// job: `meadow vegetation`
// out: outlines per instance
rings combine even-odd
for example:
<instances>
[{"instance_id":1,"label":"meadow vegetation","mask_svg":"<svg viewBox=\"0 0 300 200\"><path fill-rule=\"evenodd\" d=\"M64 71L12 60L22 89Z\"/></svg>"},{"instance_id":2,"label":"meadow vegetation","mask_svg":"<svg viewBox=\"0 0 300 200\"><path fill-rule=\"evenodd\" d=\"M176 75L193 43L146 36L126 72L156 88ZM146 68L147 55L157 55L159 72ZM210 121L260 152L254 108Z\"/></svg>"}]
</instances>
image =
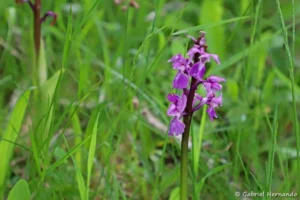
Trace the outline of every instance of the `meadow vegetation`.
<instances>
[{"instance_id":1,"label":"meadow vegetation","mask_svg":"<svg viewBox=\"0 0 300 200\"><path fill-rule=\"evenodd\" d=\"M35 54L33 32L33 15L27 3L19 4L12 0L1 2L0 11L0 199L62 199L164 199L175 200L179 198L180 143L178 138L167 136L170 119L166 113L169 104L166 97L170 91L176 93L171 84L175 73L168 61L174 54L183 53L192 45L186 34L198 37L200 31L206 31L208 51L219 55L221 64L209 63L207 73L223 77L227 80L223 85L223 106L217 110L218 119L211 122L204 109L196 113L192 121L189 160L189 175L188 190L191 199L240 199L235 192L278 192L286 193L297 192L300 197L300 130L299 126L300 88L300 25L300 3L296 0L213 0L170 1L166 0L138 1L130 4L126 0L117 5L114 1L86 0L68 0L42 1L42 12L52 11L57 14L57 21L53 26L48 18L42 25L42 35L39 61L35 63ZM267 195L256 199L274 199Z\"/></svg>"}]
</instances>

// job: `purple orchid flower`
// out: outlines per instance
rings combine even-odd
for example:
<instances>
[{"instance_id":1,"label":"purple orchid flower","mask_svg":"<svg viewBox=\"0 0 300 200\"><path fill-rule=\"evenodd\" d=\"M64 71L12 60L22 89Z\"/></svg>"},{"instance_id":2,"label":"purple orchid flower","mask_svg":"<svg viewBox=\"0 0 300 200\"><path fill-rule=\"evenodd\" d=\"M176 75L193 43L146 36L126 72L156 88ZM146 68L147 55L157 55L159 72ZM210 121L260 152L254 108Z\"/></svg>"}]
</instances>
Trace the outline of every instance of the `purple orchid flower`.
<instances>
[{"instance_id":1,"label":"purple orchid flower","mask_svg":"<svg viewBox=\"0 0 300 200\"><path fill-rule=\"evenodd\" d=\"M206 89L206 90L208 93L212 91L214 92L219 91L222 89L222 85L218 83L220 82L224 82L225 80L224 78L216 76L211 76L209 77L208 77L206 81L203 82L203 84Z\"/></svg>"},{"instance_id":2,"label":"purple orchid flower","mask_svg":"<svg viewBox=\"0 0 300 200\"><path fill-rule=\"evenodd\" d=\"M185 131L186 125L182 122L181 118L187 115L193 116L191 115L206 104L208 106L207 110L210 120L212 120L218 117L216 113L215 108L222 106L222 93L220 96L216 96L216 91L221 91L222 87L220 83L225 81L224 78L217 76L210 76L205 79L206 67L206 63L210 62L211 57L217 64L221 64L218 55L214 54L210 54L206 52L207 49L205 37L205 33L203 31L197 40L191 36L186 36L194 41L193 47L187 52L188 58L186 58L180 54L173 56L168 62L172 62L173 69L177 70L177 73L173 81L173 88L183 90L181 96L174 94L169 94L167 98L171 102L167 112L168 116L174 117L171 121L169 131L169 135L173 136L177 136L181 134ZM206 96L203 97L195 93L199 85L203 85L206 90ZM191 101L188 100L191 95Z\"/></svg>"},{"instance_id":3,"label":"purple orchid flower","mask_svg":"<svg viewBox=\"0 0 300 200\"><path fill-rule=\"evenodd\" d=\"M182 116L186 106L187 101L187 97L183 92L181 97L177 96L179 95L174 94L170 94L168 95L168 99L171 103L167 112L168 115L180 118Z\"/></svg>"},{"instance_id":4,"label":"purple orchid flower","mask_svg":"<svg viewBox=\"0 0 300 200\"><path fill-rule=\"evenodd\" d=\"M189 81L189 76L186 74L182 72L178 72L175 77L173 81L173 88L179 89L183 89L188 87Z\"/></svg>"},{"instance_id":5,"label":"purple orchid flower","mask_svg":"<svg viewBox=\"0 0 300 200\"><path fill-rule=\"evenodd\" d=\"M193 112L194 112L200 109L204 104L208 105L208 107L207 112L209 116L211 121L213 121L214 118L218 118L216 114L214 109L220 106L222 106L222 95L221 95L217 97L216 96L214 92L209 92L211 93L207 93L207 96L203 98L200 95L201 99L201 101L198 96L198 98L200 101L200 103L196 106L193 108Z\"/></svg>"},{"instance_id":6,"label":"purple orchid flower","mask_svg":"<svg viewBox=\"0 0 300 200\"><path fill-rule=\"evenodd\" d=\"M173 69L174 69L178 70L183 71L185 70L188 63L188 60L181 55L182 54L178 54L174 56L169 60L168 61L168 62L172 62Z\"/></svg>"},{"instance_id":7,"label":"purple orchid flower","mask_svg":"<svg viewBox=\"0 0 300 200\"><path fill-rule=\"evenodd\" d=\"M185 124L180 120L176 117L174 117L171 121L169 131L168 135L169 134L171 136L176 136L180 135L184 132L185 126Z\"/></svg>"}]
</instances>

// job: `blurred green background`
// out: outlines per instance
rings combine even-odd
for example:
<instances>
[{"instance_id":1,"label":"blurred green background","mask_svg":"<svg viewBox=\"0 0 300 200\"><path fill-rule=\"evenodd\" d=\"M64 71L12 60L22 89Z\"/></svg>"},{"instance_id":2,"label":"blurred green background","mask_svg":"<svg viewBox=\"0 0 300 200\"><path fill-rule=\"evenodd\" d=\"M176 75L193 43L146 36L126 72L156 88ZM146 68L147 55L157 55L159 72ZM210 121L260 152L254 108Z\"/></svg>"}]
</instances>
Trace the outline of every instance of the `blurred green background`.
<instances>
[{"instance_id":1,"label":"blurred green background","mask_svg":"<svg viewBox=\"0 0 300 200\"><path fill-rule=\"evenodd\" d=\"M165 115L168 105L166 94L177 91L171 88L175 71L167 61L173 55L186 52L191 43L185 34L197 37L200 31L205 31L209 53L220 55L221 65L208 64L208 73L223 77L227 80L223 88L223 106L217 110L218 119L212 122L207 118L202 118L202 110L195 113L192 125L193 146L190 153L189 193L191 199L242 199L234 194L238 192L297 192L300 196L300 161L297 157L300 150L299 112L300 90L300 37L299 33L300 5L299 0L239 0L206 0L172 1L163 0L143 1L136 0L136 4L124 0L119 4L113 1L88 0L76 1L57 0L53 1L42 1L42 13L53 10L58 16L56 24L51 27L49 18L42 25L41 63L34 65L33 15L28 4L17 4L12 0L2 2L0 8L0 191L0 199L6 199L15 184L20 183L15 193L22 194L18 198L48 199L178 199L180 148L179 139L166 135L170 118ZM266 196L252 199L274 199ZM27 181L18 182L21 178Z\"/></svg>"}]
</instances>

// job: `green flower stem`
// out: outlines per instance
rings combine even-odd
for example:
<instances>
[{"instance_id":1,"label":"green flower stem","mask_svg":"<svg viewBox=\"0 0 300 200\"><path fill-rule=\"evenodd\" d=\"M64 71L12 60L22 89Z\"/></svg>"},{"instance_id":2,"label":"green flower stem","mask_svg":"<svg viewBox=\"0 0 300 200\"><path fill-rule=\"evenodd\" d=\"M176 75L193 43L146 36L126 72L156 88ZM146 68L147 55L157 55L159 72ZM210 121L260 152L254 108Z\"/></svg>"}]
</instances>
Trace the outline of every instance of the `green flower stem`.
<instances>
[{"instance_id":1,"label":"green flower stem","mask_svg":"<svg viewBox=\"0 0 300 200\"><path fill-rule=\"evenodd\" d=\"M191 121L193 113L193 101L197 87L193 87L196 83L196 79L192 78L190 90L187 100L187 105L185 109L186 114L187 113L184 117L185 130L182 136L181 151L181 159L180 180L180 192L181 200L187 200L188 198L188 193L187 189L188 183L188 148L189 136Z\"/></svg>"}]
</instances>

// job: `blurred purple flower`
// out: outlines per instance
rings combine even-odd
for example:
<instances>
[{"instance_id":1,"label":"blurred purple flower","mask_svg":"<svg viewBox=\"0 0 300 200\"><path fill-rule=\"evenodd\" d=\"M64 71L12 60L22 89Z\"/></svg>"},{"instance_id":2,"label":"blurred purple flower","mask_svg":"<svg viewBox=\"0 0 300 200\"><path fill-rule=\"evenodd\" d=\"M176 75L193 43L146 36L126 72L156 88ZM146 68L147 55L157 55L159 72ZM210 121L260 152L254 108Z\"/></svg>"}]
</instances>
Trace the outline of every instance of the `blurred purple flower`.
<instances>
[{"instance_id":1,"label":"blurred purple flower","mask_svg":"<svg viewBox=\"0 0 300 200\"><path fill-rule=\"evenodd\" d=\"M167 114L168 116L172 116L180 118L182 116L186 106L187 101L187 97L183 92L181 97L177 96L179 95L173 94L168 94L168 99L171 103L168 109Z\"/></svg>"},{"instance_id":2,"label":"blurred purple flower","mask_svg":"<svg viewBox=\"0 0 300 200\"><path fill-rule=\"evenodd\" d=\"M222 85L218 83L221 82L225 81L225 79L221 77L215 76L211 76L207 78L206 81L203 82L204 87L205 87L207 92L210 93L208 92L213 92L220 91L222 89Z\"/></svg>"},{"instance_id":3,"label":"blurred purple flower","mask_svg":"<svg viewBox=\"0 0 300 200\"><path fill-rule=\"evenodd\" d=\"M183 116L187 101L187 97L183 92L181 97L175 94L169 94L167 98L171 103L168 109L167 114L169 116L173 116L173 118L171 122L169 131L169 135L174 136L181 134L184 132L185 125L184 124L179 118L180 118Z\"/></svg>"},{"instance_id":4,"label":"blurred purple flower","mask_svg":"<svg viewBox=\"0 0 300 200\"><path fill-rule=\"evenodd\" d=\"M171 121L169 130L168 135L172 136L176 136L180 135L184 132L185 126L185 124L180 120L176 117L174 117Z\"/></svg>"}]
</instances>

